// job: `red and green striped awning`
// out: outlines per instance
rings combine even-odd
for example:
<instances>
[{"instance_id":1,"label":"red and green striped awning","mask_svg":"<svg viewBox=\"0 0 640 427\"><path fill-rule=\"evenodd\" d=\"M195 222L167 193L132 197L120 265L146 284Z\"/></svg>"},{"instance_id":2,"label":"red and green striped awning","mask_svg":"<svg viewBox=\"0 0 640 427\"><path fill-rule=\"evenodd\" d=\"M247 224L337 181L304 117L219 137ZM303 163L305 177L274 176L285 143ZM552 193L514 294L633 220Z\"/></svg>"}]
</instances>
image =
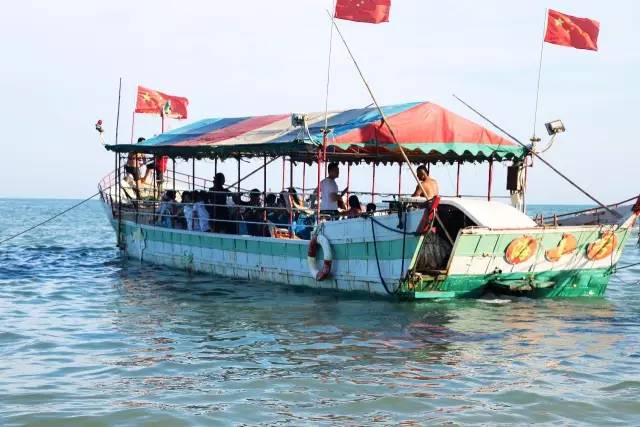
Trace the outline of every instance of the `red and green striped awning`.
<instances>
[{"instance_id":1,"label":"red and green striped awning","mask_svg":"<svg viewBox=\"0 0 640 427\"><path fill-rule=\"evenodd\" d=\"M346 161L356 161L395 162L401 160L398 144L402 146L412 162L451 162L460 161L507 160L524 157L526 149L515 143L499 136L485 128L430 102L418 102L381 107L397 138L395 144L376 107L329 112L327 124L328 134L327 152L329 160ZM120 152L137 152L182 157L211 158L270 156L285 155L295 160L313 161L322 144L325 121L324 113L312 113L304 115L306 125L292 125L292 114L228 118L204 119L149 139L139 144L107 145L108 150Z\"/></svg>"}]
</instances>

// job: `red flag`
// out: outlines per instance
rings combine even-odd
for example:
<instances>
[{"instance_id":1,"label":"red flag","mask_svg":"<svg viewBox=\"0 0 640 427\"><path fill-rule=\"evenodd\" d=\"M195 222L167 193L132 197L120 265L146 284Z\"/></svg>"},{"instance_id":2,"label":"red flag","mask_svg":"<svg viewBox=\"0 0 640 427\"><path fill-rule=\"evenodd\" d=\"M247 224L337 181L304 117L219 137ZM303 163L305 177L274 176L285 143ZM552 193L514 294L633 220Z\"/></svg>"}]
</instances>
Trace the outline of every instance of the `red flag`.
<instances>
[{"instance_id":1,"label":"red flag","mask_svg":"<svg viewBox=\"0 0 640 427\"><path fill-rule=\"evenodd\" d=\"M561 13L553 10L549 10L548 15L547 27L544 41L549 43L582 49L598 51L597 40L599 32L599 22L591 19L575 17Z\"/></svg>"},{"instance_id":2,"label":"red flag","mask_svg":"<svg viewBox=\"0 0 640 427\"><path fill-rule=\"evenodd\" d=\"M360 22L375 23L388 22L391 4L391 0L337 0L334 14L335 18Z\"/></svg>"},{"instance_id":3,"label":"red flag","mask_svg":"<svg viewBox=\"0 0 640 427\"><path fill-rule=\"evenodd\" d=\"M140 86L138 86L137 99L135 113L146 113L162 115L165 117L180 119L187 119L188 98L174 96Z\"/></svg>"}]
</instances>

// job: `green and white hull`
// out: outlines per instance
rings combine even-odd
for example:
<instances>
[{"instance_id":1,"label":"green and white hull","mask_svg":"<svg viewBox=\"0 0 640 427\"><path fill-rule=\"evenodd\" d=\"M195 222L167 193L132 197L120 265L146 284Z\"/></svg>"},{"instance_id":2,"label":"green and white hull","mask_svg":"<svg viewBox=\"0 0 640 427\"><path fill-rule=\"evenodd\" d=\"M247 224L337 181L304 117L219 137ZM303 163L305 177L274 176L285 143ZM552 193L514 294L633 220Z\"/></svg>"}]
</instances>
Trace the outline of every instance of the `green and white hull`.
<instances>
[{"instance_id":1,"label":"green and white hull","mask_svg":"<svg viewBox=\"0 0 640 427\"><path fill-rule=\"evenodd\" d=\"M376 216L374 222L370 217L324 222L319 231L329 241L333 259L330 276L319 282L310 271L308 260L309 241L304 240L194 232L140 224L127 220L117 221L106 208L115 229L120 228L122 247L127 256L145 262L214 275L315 288L363 292L368 294L398 297L402 299L477 297L488 291L539 297L591 297L603 295L612 272L621 255L630 228L615 226L539 227L509 229L493 229L482 227L467 227L458 231L445 268L438 270L420 270L418 259L430 256L424 243L430 235L418 235L409 232L417 229L424 212L421 208L406 214L406 234L397 228L399 221L397 214ZM537 250L528 260L515 264L507 262L506 251L511 242L523 236L530 236L537 241ZM599 239L607 230L613 230L617 239L616 246L611 255L599 260L590 260L587 256L588 246ZM546 251L557 247L565 234L574 235L578 247L554 262L547 260ZM317 258L319 265L325 256L320 248Z\"/></svg>"}]
</instances>

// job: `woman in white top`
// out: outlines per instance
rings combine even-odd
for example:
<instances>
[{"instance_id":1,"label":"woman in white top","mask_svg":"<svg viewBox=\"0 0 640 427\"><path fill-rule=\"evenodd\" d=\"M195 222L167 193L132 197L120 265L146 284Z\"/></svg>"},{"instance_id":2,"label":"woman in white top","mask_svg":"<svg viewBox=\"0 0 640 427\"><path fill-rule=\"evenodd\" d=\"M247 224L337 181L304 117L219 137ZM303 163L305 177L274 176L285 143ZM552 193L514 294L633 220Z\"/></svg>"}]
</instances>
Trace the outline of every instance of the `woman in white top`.
<instances>
[{"instance_id":1,"label":"woman in white top","mask_svg":"<svg viewBox=\"0 0 640 427\"><path fill-rule=\"evenodd\" d=\"M194 203L194 210L198 217L198 231L205 232L210 231L209 218L209 214L205 206L205 202L207 199L205 192L199 191L201 192L195 192L195 197L196 203Z\"/></svg>"}]
</instances>

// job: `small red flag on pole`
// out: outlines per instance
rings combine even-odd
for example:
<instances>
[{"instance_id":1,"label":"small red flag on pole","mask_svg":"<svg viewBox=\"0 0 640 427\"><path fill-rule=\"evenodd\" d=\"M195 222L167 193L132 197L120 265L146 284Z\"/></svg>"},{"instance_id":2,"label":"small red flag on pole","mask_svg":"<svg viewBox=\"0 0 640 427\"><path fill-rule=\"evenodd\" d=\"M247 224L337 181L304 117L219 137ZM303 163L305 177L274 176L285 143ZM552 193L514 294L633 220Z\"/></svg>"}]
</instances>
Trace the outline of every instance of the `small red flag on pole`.
<instances>
[{"instance_id":1,"label":"small red flag on pole","mask_svg":"<svg viewBox=\"0 0 640 427\"><path fill-rule=\"evenodd\" d=\"M138 86L137 99L135 111L137 113L159 114L163 117L168 117L178 119L187 119L187 113L188 99L183 97L174 96L140 86Z\"/></svg>"},{"instance_id":2,"label":"small red flag on pole","mask_svg":"<svg viewBox=\"0 0 640 427\"><path fill-rule=\"evenodd\" d=\"M599 33L599 22L591 19L575 17L553 10L548 11L547 27L544 41L553 44L581 49L598 51L597 40Z\"/></svg>"},{"instance_id":3,"label":"small red flag on pole","mask_svg":"<svg viewBox=\"0 0 640 427\"><path fill-rule=\"evenodd\" d=\"M391 4L391 0L337 0L334 17L340 19L375 24L389 21L389 15Z\"/></svg>"}]
</instances>

